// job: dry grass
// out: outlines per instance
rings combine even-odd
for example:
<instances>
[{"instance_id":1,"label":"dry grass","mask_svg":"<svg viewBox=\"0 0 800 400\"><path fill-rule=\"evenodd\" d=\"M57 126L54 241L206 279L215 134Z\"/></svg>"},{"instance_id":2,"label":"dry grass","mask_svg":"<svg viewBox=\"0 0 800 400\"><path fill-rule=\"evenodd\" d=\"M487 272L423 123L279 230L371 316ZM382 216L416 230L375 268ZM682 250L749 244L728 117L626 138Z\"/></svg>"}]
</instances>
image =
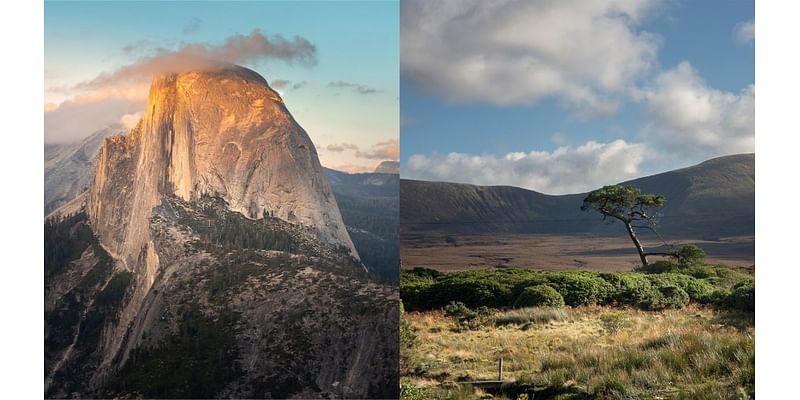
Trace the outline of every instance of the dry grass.
<instances>
[{"instance_id":1,"label":"dry grass","mask_svg":"<svg viewBox=\"0 0 800 400\"><path fill-rule=\"evenodd\" d=\"M721 315L711 309L691 306L684 309L659 312L614 309L607 307L585 307L561 310L562 315L543 319L541 311L517 310L496 315L495 320L502 323L477 330L456 332L452 322L441 312L408 313L404 315L416 330L420 342L413 351L404 351L402 355L413 367L404 372L403 382L411 382L418 386L430 386L449 381L496 379L497 359L503 356L505 367L505 379L550 389L550 393L569 393L597 398L741 398L754 389L754 330L750 316Z\"/></svg>"}]
</instances>

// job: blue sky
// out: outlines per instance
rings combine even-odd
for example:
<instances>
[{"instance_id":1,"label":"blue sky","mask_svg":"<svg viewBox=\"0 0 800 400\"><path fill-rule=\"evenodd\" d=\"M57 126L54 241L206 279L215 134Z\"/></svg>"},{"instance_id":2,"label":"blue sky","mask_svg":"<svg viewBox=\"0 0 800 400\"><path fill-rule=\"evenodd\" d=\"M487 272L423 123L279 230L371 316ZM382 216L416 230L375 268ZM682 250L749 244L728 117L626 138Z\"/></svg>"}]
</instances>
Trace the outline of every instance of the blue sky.
<instances>
[{"instance_id":1,"label":"blue sky","mask_svg":"<svg viewBox=\"0 0 800 400\"><path fill-rule=\"evenodd\" d=\"M318 146L321 160L327 166L352 170L369 170L380 161L398 157L399 114L398 53L399 29L398 2L383 2L91 2L81 3L47 2L45 6L45 65L46 143L71 141L90 134L93 127L100 127L142 108L142 90L96 90L92 93L75 89L76 85L135 62L141 57L151 56L157 48L176 50L191 43L218 47L227 39L236 35L249 35L256 29L268 38L278 34L290 41L297 35L315 46L315 66L266 57L242 64L259 72L270 82L285 81L284 87L273 85L282 95L289 109ZM73 123L76 115L95 115L102 109L102 115ZM330 86L331 82L344 82L348 85ZM99 107L98 102L105 102L107 107Z\"/></svg>"},{"instance_id":2,"label":"blue sky","mask_svg":"<svg viewBox=\"0 0 800 400\"><path fill-rule=\"evenodd\" d=\"M467 1L438 8L413 0L401 5L401 155L403 177L482 184L509 184L552 193L568 193L692 164L723 154L753 151L753 121L754 44L746 29L754 16L753 1L645 1L621 10L611 1L594 2L595 10L588 10L585 2L538 3L512 2L500 8ZM618 73L612 85L575 64L582 61L589 65L595 62L614 71L627 68L629 73ZM575 92L587 89L602 100L589 106L577 105ZM568 72L550 74L532 84L523 82L539 67ZM607 19L590 26L571 27L599 16ZM577 89L558 80L583 80ZM469 32L489 39L463 39ZM552 35L555 40L539 41L537 35ZM559 36L574 39L551 45ZM525 68L518 68L516 60L528 60ZM472 69L460 68L471 63L480 66ZM550 91L548 78L558 82ZM605 37L620 40L604 44ZM703 110L702 115L692 115L693 110Z\"/></svg>"}]
</instances>

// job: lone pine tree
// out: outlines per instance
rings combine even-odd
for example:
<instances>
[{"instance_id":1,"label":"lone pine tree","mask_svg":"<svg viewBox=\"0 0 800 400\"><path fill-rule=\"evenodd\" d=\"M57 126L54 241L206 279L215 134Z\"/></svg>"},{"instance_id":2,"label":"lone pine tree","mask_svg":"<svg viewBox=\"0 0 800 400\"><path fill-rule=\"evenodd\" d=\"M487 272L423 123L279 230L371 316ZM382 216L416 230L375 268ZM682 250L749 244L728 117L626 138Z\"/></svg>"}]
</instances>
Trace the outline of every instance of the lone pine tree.
<instances>
[{"instance_id":1,"label":"lone pine tree","mask_svg":"<svg viewBox=\"0 0 800 400\"><path fill-rule=\"evenodd\" d=\"M618 220L623 223L630 238L634 244L644 266L648 265L648 256L655 255L673 256L673 253L658 253L646 252L636 234L636 229L647 229L655 232L657 222L655 211L663 207L667 201L663 195L649 194L642 194L640 190L634 186L610 185L590 192L584 200L581 209L585 211L594 210L603 214L603 220Z\"/></svg>"}]
</instances>

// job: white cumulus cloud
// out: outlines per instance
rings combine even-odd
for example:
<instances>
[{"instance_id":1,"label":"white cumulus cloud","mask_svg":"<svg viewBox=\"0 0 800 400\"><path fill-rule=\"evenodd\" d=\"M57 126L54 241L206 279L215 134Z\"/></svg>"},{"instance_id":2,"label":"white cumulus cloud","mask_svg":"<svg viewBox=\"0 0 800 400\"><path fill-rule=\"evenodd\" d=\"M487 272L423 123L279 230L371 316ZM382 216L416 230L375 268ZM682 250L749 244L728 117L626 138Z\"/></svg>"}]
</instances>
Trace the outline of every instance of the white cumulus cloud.
<instances>
[{"instance_id":1,"label":"white cumulus cloud","mask_svg":"<svg viewBox=\"0 0 800 400\"><path fill-rule=\"evenodd\" d=\"M662 143L675 153L685 157L705 158L734 153L753 152L755 147L755 85L749 85L737 93L720 90L710 87L688 62L682 62L678 66L659 75L651 86L643 90L640 95L645 102L648 121L645 134L657 143Z\"/></svg>"},{"instance_id":2,"label":"white cumulus cloud","mask_svg":"<svg viewBox=\"0 0 800 400\"><path fill-rule=\"evenodd\" d=\"M644 18L659 5L656 1L599 0L593 1L569 0L534 1L520 0L495 1L473 0L444 0L440 1L404 0L401 5L401 72L412 84L454 102L498 104L534 104L544 98L553 97L580 113L603 114L615 111L625 90L655 66L659 37L638 29Z\"/></svg>"},{"instance_id":3,"label":"white cumulus cloud","mask_svg":"<svg viewBox=\"0 0 800 400\"><path fill-rule=\"evenodd\" d=\"M612 184L640 176L640 166L648 155L648 147L640 143L629 143L623 140L617 140L607 143L591 141L576 147L562 146L553 151L514 152L503 155L451 153L446 155L436 154L416 154L409 157L403 172L404 177L416 179L448 181L484 185L508 185L522 187L550 194L576 193L591 190L606 184Z\"/></svg>"}]
</instances>

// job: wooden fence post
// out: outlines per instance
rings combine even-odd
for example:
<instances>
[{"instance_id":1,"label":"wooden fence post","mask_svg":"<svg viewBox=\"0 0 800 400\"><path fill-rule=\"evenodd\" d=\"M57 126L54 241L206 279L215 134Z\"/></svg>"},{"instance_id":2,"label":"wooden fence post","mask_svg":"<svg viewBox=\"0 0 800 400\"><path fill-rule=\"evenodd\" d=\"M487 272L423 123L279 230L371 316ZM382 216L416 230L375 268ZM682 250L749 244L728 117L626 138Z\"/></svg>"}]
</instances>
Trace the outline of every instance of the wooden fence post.
<instances>
[{"instance_id":1,"label":"wooden fence post","mask_svg":"<svg viewBox=\"0 0 800 400\"><path fill-rule=\"evenodd\" d=\"M501 357L499 358L498 371L498 379L499 381L503 381L503 358Z\"/></svg>"}]
</instances>

